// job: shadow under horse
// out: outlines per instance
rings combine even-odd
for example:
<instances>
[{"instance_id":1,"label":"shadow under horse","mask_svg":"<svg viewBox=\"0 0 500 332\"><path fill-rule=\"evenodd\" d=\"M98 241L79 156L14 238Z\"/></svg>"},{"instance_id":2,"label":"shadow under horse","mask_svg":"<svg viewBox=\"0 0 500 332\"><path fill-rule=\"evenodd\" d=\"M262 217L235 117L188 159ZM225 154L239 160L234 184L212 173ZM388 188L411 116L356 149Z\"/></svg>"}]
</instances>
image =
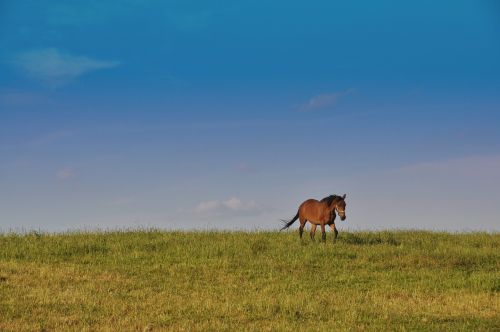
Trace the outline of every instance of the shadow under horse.
<instances>
[{"instance_id":1,"label":"shadow under horse","mask_svg":"<svg viewBox=\"0 0 500 332\"><path fill-rule=\"evenodd\" d=\"M297 213L294 218L288 221L283 219L284 226L280 230L288 229L298 218L300 221L300 225L299 230L300 238L302 238L304 226L305 226L306 222L310 222L312 226L310 234L311 239L314 240L317 225L321 225L322 237L322 241L326 241L326 237L325 226L328 225L334 232L334 240L337 238L338 232L335 225L336 212L342 221L346 219L345 209L346 207L346 195L344 194L343 196L331 195L320 200L320 201L313 199L309 199L305 201L300 205Z\"/></svg>"}]
</instances>

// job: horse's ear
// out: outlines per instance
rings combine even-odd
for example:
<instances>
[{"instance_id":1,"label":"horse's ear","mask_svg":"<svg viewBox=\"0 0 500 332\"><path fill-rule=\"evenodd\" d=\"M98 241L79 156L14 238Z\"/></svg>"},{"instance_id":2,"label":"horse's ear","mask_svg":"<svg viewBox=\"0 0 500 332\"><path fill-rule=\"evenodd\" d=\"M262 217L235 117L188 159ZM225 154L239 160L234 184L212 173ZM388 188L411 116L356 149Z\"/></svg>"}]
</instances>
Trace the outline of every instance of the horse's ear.
<instances>
[{"instance_id":1,"label":"horse's ear","mask_svg":"<svg viewBox=\"0 0 500 332\"><path fill-rule=\"evenodd\" d=\"M342 198L345 200L346 198L346 194L344 194Z\"/></svg>"}]
</instances>

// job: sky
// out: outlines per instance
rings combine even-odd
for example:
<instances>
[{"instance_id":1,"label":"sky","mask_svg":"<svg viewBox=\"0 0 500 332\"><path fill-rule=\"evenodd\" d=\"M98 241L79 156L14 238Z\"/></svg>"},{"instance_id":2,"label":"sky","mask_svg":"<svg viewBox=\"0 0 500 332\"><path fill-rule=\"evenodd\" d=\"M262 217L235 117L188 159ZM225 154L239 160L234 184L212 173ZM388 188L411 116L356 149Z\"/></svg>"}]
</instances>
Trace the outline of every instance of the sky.
<instances>
[{"instance_id":1,"label":"sky","mask_svg":"<svg viewBox=\"0 0 500 332\"><path fill-rule=\"evenodd\" d=\"M347 220L337 222L340 231L367 229L417 229L459 231L500 231L500 4L492 0L403 2L399 1L161 1L157 0L19 1L0 1L0 231L55 231L133 228L255 230L279 230L281 219L292 218L303 200L347 193Z\"/></svg>"}]
</instances>

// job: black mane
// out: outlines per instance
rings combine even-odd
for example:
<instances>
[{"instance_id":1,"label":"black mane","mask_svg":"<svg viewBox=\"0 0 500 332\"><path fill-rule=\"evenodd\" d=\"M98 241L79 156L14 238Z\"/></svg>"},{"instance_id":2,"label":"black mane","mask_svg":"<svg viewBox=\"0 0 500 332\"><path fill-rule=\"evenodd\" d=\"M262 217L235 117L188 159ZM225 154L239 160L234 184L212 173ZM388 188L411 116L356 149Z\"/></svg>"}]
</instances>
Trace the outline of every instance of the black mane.
<instances>
[{"instance_id":1,"label":"black mane","mask_svg":"<svg viewBox=\"0 0 500 332\"><path fill-rule=\"evenodd\" d=\"M332 202L336 200L340 200L343 198L340 196L335 195L332 195L328 196L320 200L322 201L319 202L325 202L329 205L331 205Z\"/></svg>"}]
</instances>

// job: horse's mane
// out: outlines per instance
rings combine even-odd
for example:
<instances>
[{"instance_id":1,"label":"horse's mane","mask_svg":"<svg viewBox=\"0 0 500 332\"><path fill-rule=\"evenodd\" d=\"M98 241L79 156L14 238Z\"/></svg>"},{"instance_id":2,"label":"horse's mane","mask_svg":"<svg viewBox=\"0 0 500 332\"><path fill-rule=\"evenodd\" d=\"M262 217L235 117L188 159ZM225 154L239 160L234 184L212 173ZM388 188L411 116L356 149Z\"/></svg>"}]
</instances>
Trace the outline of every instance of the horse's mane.
<instances>
[{"instance_id":1,"label":"horse's mane","mask_svg":"<svg viewBox=\"0 0 500 332\"><path fill-rule=\"evenodd\" d=\"M328 204L326 205L331 205L333 201L342 199L342 197L340 196L335 195L332 195L328 196L320 200L322 201L319 202L325 202Z\"/></svg>"}]
</instances>

